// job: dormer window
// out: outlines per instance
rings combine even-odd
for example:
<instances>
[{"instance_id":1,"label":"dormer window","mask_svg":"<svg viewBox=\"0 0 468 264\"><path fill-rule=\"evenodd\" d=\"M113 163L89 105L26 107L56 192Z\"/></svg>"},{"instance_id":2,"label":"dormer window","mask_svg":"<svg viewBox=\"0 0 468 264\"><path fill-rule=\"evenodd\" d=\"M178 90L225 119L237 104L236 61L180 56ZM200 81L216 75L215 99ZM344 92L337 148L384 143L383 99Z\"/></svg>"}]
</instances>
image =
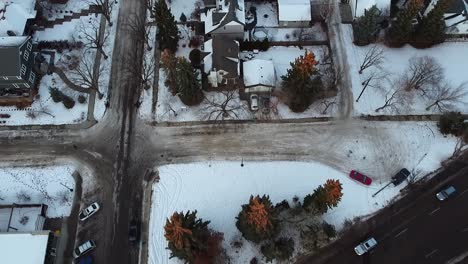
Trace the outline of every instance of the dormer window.
<instances>
[{"instance_id":1,"label":"dormer window","mask_svg":"<svg viewBox=\"0 0 468 264\"><path fill-rule=\"evenodd\" d=\"M21 75L25 75L26 71L26 66L23 64L22 63L21 70Z\"/></svg>"},{"instance_id":2,"label":"dormer window","mask_svg":"<svg viewBox=\"0 0 468 264\"><path fill-rule=\"evenodd\" d=\"M29 42L27 44L27 48L30 52L32 49L32 44L33 43Z\"/></svg>"},{"instance_id":3,"label":"dormer window","mask_svg":"<svg viewBox=\"0 0 468 264\"><path fill-rule=\"evenodd\" d=\"M24 59L27 60L29 59L29 52L27 51L25 51L24 55Z\"/></svg>"},{"instance_id":4,"label":"dormer window","mask_svg":"<svg viewBox=\"0 0 468 264\"><path fill-rule=\"evenodd\" d=\"M30 74L29 81L31 83L33 83L35 79L35 75L32 71Z\"/></svg>"}]
</instances>

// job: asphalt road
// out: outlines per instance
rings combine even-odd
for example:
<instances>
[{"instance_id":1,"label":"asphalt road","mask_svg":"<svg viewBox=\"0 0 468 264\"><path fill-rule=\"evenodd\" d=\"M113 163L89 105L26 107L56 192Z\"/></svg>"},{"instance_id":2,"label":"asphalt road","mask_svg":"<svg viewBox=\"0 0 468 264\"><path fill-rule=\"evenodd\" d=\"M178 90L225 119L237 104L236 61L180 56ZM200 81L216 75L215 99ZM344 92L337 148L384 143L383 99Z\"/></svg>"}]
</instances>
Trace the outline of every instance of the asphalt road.
<instances>
[{"instance_id":1,"label":"asphalt road","mask_svg":"<svg viewBox=\"0 0 468 264\"><path fill-rule=\"evenodd\" d=\"M361 228L349 232L341 239L326 248L319 254L299 260L299 264L311 263L344 264L383 264L387 263L412 264L419 264L466 263L468 254L468 211L465 207L468 203L468 154L464 160L451 165L448 171L444 172L427 185L416 191L390 208L386 208L376 216L361 224ZM354 251L354 246L369 237L374 237L379 244L367 254L358 257ZM458 191L454 197L442 202L436 199L435 193L447 185L453 185Z\"/></svg>"}]
</instances>

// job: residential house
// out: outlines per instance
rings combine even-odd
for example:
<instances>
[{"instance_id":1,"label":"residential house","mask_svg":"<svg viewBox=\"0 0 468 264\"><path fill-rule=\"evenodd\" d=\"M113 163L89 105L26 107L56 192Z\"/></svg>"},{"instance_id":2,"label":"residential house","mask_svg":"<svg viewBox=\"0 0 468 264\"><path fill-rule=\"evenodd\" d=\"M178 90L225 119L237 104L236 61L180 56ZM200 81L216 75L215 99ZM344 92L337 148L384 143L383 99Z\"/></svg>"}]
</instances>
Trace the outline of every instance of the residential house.
<instances>
[{"instance_id":1,"label":"residential house","mask_svg":"<svg viewBox=\"0 0 468 264\"><path fill-rule=\"evenodd\" d=\"M468 36L468 0L452 0L449 6L444 15L444 18L446 26L446 33L453 35L463 35ZM431 11L436 4L438 0L431 0L424 13L425 16Z\"/></svg>"},{"instance_id":2,"label":"residential house","mask_svg":"<svg viewBox=\"0 0 468 264\"><path fill-rule=\"evenodd\" d=\"M50 264L54 264L56 254L57 240L53 233L49 231L35 231L31 232L16 232L0 233L0 248L1 262L5 263Z\"/></svg>"},{"instance_id":3,"label":"residential house","mask_svg":"<svg viewBox=\"0 0 468 264\"><path fill-rule=\"evenodd\" d=\"M251 93L260 94L265 94L270 95L275 87L276 79L275 75L275 71L273 61L270 60L254 59L247 61L243 62L243 77L245 89L244 92L247 94L253 94Z\"/></svg>"},{"instance_id":4,"label":"residential house","mask_svg":"<svg viewBox=\"0 0 468 264\"><path fill-rule=\"evenodd\" d=\"M33 70L34 56L32 49L32 42L30 36L24 36L27 30L27 25L36 17L35 0L7 0L9 1L0 0L0 57L3 61L0 65L0 104L5 105L9 105L28 104L32 103L32 92L36 79L36 75Z\"/></svg>"},{"instance_id":5,"label":"residential house","mask_svg":"<svg viewBox=\"0 0 468 264\"><path fill-rule=\"evenodd\" d=\"M311 5L310 0L278 0L278 16L279 26L284 27L305 27L309 26L312 18L311 13Z\"/></svg>"},{"instance_id":6,"label":"residential house","mask_svg":"<svg viewBox=\"0 0 468 264\"><path fill-rule=\"evenodd\" d=\"M207 9L204 14L201 14L201 19L204 23L205 33L205 39L209 39L203 45L202 49L203 55L203 68L208 77L207 80L212 87L218 87L221 85L235 85L238 81L240 72L239 57L239 44L237 40L244 38L245 13L243 0L205 0L205 5Z\"/></svg>"}]
</instances>

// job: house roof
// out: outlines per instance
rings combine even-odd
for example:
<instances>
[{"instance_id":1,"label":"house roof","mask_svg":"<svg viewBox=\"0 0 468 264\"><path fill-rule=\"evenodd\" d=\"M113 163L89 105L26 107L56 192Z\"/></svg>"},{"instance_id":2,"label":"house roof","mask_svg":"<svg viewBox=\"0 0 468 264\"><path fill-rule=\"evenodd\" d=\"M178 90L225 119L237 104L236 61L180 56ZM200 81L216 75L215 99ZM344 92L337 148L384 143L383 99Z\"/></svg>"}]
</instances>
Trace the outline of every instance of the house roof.
<instances>
[{"instance_id":1,"label":"house roof","mask_svg":"<svg viewBox=\"0 0 468 264\"><path fill-rule=\"evenodd\" d=\"M205 22L205 33L209 33L229 23L235 22L245 26L245 19L244 0L221 0L221 9L211 9L206 11L206 15L202 14L201 20Z\"/></svg>"},{"instance_id":2,"label":"house roof","mask_svg":"<svg viewBox=\"0 0 468 264\"><path fill-rule=\"evenodd\" d=\"M275 74L274 65L271 60L254 59L249 61L245 61L243 64L243 73L244 83L246 87L254 86L259 85L269 86L273 87L275 84Z\"/></svg>"},{"instance_id":3,"label":"house roof","mask_svg":"<svg viewBox=\"0 0 468 264\"><path fill-rule=\"evenodd\" d=\"M311 21L311 7L310 0L278 0L278 13L279 21Z\"/></svg>"},{"instance_id":4,"label":"house roof","mask_svg":"<svg viewBox=\"0 0 468 264\"><path fill-rule=\"evenodd\" d=\"M223 36L213 36L213 38L205 42L204 47L204 54L206 54L203 60L204 62L204 70L207 74L210 70L216 69L216 71L221 70L228 72L227 76L225 77L230 78L239 77L239 61L238 57L239 51L239 46L238 42Z\"/></svg>"},{"instance_id":5,"label":"house roof","mask_svg":"<svg viewBox=\"0 0 468 264\"><path fill-rule=\"evenodd\" d=\"M0 58L2 58L2 63L0 63L0 76L19 76L20 70L21 59L20 58L20 49L23 44L30 38L28 37L0 37Z\"/></svg>"},{"instance_id":6,"label":"house roof","mask_svg":"<svg viewBox=\"0 0 468 264\"><path fill-rule=\"evenodd\" d=\"M0 233L0 254L2 263L16 263L39 264L43 264L45 260L48 240L50 231L42 231L38 232L23 233L21 232Z\"/></svg>"},{"instance_id":7,"label":"house roof","mask_svg":"<svg viewBox=\"0 0 468 264\"><path fill-rule=\"evenodd\" d=\"M35 4L36 0L0 0L0 9L3 10L0 14L0 36L8 36L7 31L13 31L16 35L21 36L23 34L27 20L30 19L35 18L36 16Z\"/></svg>"},{"instance_id":8,"label":"house roof","mask_svg":"<svg viewBox=\"0 0 468 264\"><path fill-rule=\"evenodd\" d=\"M468 1L466 0L453 0L449 3L451 3L448 7L445 13L454 14L459 14L468 9Z\"/></svg>"}]
</instances>

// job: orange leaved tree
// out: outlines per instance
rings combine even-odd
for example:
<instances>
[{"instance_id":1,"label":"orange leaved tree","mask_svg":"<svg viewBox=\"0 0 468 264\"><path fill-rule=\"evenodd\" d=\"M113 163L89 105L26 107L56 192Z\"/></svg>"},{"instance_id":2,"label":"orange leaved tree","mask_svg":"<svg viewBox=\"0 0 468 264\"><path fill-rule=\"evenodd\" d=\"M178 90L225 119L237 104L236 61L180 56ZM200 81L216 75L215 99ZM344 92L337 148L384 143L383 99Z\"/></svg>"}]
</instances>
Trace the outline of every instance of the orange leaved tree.
<instances>
[{"instance_id":1,"label":"orange leaved tree","mask_svg":"<svg viewBox=\"0 0 468 264\"><path fill-rule=\"evenodd\" d=\"M248 240L258 243L266 239L273 237L278 231L278 220L276 217L276 213L268 196L264 195L261 198L258 194L257 196L251 196L248 204L242 205L242 209L237 218L236 226L245 238Z\"/></svg>"}]
</instances>

